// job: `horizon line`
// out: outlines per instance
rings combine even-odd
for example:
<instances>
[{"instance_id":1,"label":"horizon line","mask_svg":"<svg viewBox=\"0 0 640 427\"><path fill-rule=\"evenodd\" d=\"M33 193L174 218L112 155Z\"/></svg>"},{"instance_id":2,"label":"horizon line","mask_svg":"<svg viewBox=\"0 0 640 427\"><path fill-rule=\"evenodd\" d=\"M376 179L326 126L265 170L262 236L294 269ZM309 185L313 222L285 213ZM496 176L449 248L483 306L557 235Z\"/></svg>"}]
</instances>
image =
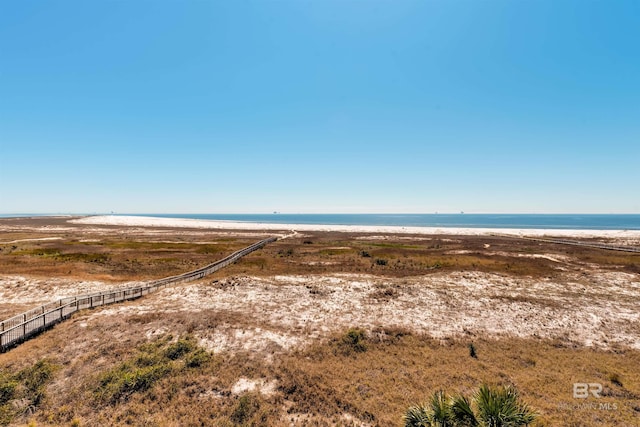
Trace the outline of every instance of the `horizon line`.
<instances>
[{"instance_id":1,"label":"horizon line","mask_svg":"<svg viewBox=\"0 0 640 427\"><path fill-rule=\"evenodd\" d=\"M165 215L640 215L640 212L472 212L463 211L449 212L441 212L437 211L429 212L283 212L279 211L257 212L121 212L110 212L4 212L0 212L0 216L13 216L17 217L28 216L125 216L129 215L134 216L154 215L152 216Z\"/></svg>"}]
</instances>

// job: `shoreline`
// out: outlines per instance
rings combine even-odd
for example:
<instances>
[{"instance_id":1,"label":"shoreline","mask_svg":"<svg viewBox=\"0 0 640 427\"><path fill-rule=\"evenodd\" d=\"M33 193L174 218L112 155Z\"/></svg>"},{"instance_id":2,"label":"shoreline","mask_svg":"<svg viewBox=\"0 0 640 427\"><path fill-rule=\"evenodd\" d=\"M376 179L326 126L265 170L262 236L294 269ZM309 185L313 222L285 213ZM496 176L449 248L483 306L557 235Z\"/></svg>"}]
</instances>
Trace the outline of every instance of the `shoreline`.
<instances>
[{"instance_id":1,"label":"shoreline","mask_svg":"<svg viewBox=\"0 0 640 427\"><path fill-rule=\"evenodd\" d=\"M297 224L289 224L216 220L130 216L101 215L91 216L70 220L73 224L139 227L195 228L225 230L295 231L301 232L310 231L357 233L368 233L434 235L465 235L476 236L501 234L505 235L535 237L551 236L560 237L592 238L631 239L640 239L640 230L541 229L503 228L437 227L353 225Z\"/></svg>"}]
</instances>

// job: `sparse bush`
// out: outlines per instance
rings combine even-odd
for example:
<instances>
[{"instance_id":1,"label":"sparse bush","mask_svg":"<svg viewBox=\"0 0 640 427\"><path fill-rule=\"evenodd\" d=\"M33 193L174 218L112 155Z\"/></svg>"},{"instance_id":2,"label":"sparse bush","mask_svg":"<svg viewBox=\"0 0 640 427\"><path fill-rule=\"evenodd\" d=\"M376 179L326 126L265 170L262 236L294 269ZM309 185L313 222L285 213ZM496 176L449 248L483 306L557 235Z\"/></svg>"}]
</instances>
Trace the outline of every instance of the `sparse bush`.
<instances>
[{"instance_id":1,"label":"sparse bush","mask_svg":"<svg viewBox=\"0 0 640 427\"><path fill-rule=\"evenodd\" d=\"M12 419L23 411L12 406L9 402L16 399L25 402L25 406L34 409L41 404L45 397L45 388L47 384L52 378L57 366L45 359L43 359L13 375L8 375L0 372L0 425L9 425L14 420Z\"/></svg>"},{"instance_id":2,"label":"sparse bush","mask_svg":"<svg viewBox=\"0 0 640 427\"><path fill-rule=\"evenodd\" d=\"M285 250L280 250L278 253L279 256L284 257L289 257L293 255L294 254L294 250L293 248L289 248Z\"/></svg>"},{"instance_id":3,"label":"sparse bush","mask_svg":"<svg viewBox=\"0 0 640 427\"><path fill-rule=\"evenodd\" d=\"M59 407L54 409L47 417L48 423L58 425L66 425L71 422L74 417L74 405L62 405Z\"/></svg>"},{"instance_id":4,"label":"sparse bush","mask_svg":"<svg viewBox=\"0 0 640 427\"><path fill-rule=\"evenodd\" d=\"M102 400L113 404L135 392L147 390L156 382L171 372L171 367L166 363L139 368L125 363L103 375L100 381L100 385L97 391L98 397Z\"/></svg>"},{"instance_id":5,"label":"sparse bush","mask_svg":"<svg viewBox=\"0 0 640 427\"><path fill-rule=\"evenodd\" d=\"M339 345L343 350L347 354L354 352L358 353L367 351L366 340L366 333L363 329L357 328L350 328L341 338Z\"/></svg>"},{"instance_id":6,"label":"sparse bush","mask_svg":"<svg viewBox=\"0 0 640 427\"><path fill-rule=\"evenodd\" d=\"M148 390L158 381L166 377L178 368L174 361L185 357L185 367L198 367L208 359L208 353L202 349L198 349L194 339L190 335L179 339L174 343L169 343L171 336L140 346L138 355L129 360L122 363L100 376L98 386L95 390L95 395L98 400L107 403L114 404L134 393Z\"/></svg>"},{"instance_id":7,"label":"sparse bush","mask_svg":"<svg viewBox=\"0 0 640 427\"><path fill-rule=\"evenodd\" d=\"M10 406L11 405L0 405L0 426L6 426L10 424L13 418L14 414L14 412Z\"/></svg>"},{"instance_id":8,"label":"sparse bush","mask_svg":"<svg viewBox=\"0 0 640 427\"><path fill-rule=\"evenodd\" d=\"M187 356L185 362L185 366L189 368L194 368L199 367L207 363L211 360L211 354L204 349L200 348L191 354Z\"/></svg>"},{"instance_id":9,"label":"sparse bush","mask_svg":"<svg viewBox=\"0 0 640 427\"><path fill-rule=\"evenodd\" d=\"M371 292L370 297L377 300L381 300L386 301L393 298L397 297L398 293L394 288L390 287L384 287Z\"/></svg>"},{"instance_id":10,"label":"sparse bush","mask_svg":"<svg viewBox=\"0 0 640 427\"><path fill-rule=\"evenodd\" d=\"M359 252L360 256L365 258L369 258L371 257L370 253L364 250L363 250Z\"/></svg>"},{"instance_id":11,"label":"sparse bush","mask_svg":"<svg viewBox=\"0 0 640 427\"><path fill-rule=\"evenodd\" d=\"M0 406L3 405L13 398L15 394L16 388L18 386L18 382L10 378L0 374Z\"/></svg>"},{"instance_id":12,"label":"sparse bush","mask_svg":"<svg viewBox=\"0 0 640 427\"><path fill-rule=\"evenodd\" d=\"M157 354L142 353L135 358L133 362L137 367L143 367L152 366L157 364L161 362L162 356L163 355Z\"/></svg>"},{"instance_id":13,"label":"sparse bush","mask_svg":"<svg viewBox=\"0 0 640 427\"><path fill-rule=\"evenodd\" d=\"M31 401L34 406L40 405L45 396L45 389L46 383L52 379L56 366L47 360L44 359L39 361L31 367L28 367L19 372L17 378L22 381L25 387L25 397Z\"/></svg>"},{"instance_id":14,"label":"sparse bush","mask_svg":"<svg viewBox=\"0 0 640 427\"><path fill-rule=\"evenodd\" d=\"M303 244L312 244L314 243L310 240L305 240L304 239Z\"/></svg>"},{"instance_id":15,"label":"sparse bush","mask_svg":"<svg viewBox=\"0 0 640 427\"><path fill-rule=\"evenodd\" d=\"M473 343L470 343L469 346L469 353L470 357L478 359L477 358L477 356L476 349Z\"/></svg>"},{"instance_id":16,"label":"sparse bush","mask_svg":"<svg viewBox=\"0 0 640 427\"><path fill-rule=\"evenodd\" d=\"M611 382L612 383L620 387L624 386L623 385L620 378L619 374L615 373L610 373L609 375L609 379Z\"/></svg>"},{"instance_id":17,"label":"sparse bush","mask_svg":"<svg viewBox=\"0 0 640 427\"><path fill-rule=\"evenodd\" d=\"M177 340L177 342L172 344L166 349L165 354L166 357L172 360L176 360L180 358L186 354L191 352L196 349L196 345L192 338L188 337Z\"/></svg>"},{"instance_id":18,"label":"sparse bush","mask_svg":"<svg viewBox=\"0 0 640 427\"><path fill-rule=\"evenodd\" d=\"M233 422L239 424L245 423L250 420L253 416L260 408L260 403L258 399L252 394L245 394L239 398L238 403L230 417Z\"/></svg>"},{"instance_id":19,"label":"sparse bush","mask_svg":"<svg viewBox=\"0 0 640 427\"><path fill-rule=\"evenodd\" d=\"M375 260L376 265L382 266L386 266L388 262L386 259L383 259L379 258Z\"/></svg>"}]
</instances>

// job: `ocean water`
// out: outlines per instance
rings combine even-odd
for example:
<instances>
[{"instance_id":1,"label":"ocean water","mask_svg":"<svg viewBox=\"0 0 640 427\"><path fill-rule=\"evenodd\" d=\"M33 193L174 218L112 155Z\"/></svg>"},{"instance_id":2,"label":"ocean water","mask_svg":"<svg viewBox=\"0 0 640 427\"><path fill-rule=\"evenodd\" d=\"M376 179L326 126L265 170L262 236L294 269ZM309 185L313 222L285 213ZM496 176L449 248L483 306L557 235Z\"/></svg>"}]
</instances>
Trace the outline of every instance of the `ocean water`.
<instances>
[{"instance_id":1,"label":"ocean water","mask_svg":"<svg viewBox=\"0 0 640 427\"><path fill-rule=\"evenodd\" d=\"M149 216L171 218L184 218L210 220L220 220L283 224L365 225L386 226L462 227L467 228L498 228L589 229L612 230L640 230L640 214L634 214L282 214L145 214L140 216Z\"/></svg>"}]
</instances>

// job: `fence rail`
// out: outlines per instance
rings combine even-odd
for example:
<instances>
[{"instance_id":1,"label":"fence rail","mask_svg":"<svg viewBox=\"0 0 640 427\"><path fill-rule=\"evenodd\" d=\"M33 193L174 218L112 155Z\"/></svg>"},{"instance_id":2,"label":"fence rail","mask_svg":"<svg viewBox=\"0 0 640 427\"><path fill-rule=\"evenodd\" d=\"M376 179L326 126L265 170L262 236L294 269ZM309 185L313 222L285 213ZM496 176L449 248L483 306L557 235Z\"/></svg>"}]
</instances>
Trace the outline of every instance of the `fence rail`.
<instances>
[{"instance_id":1,"label":"fence rail","mask_svg":"<svg viewBox=\"0 0 640 427\"><path fill-rule=\"evenodd\" d=\"M3 352L67 318L79 310L101 306L138 298L173 284L187 282L199 279L215 272L237 261L244 256L263 247L267 244L276 241L277 237L270 237L249 246L213 263L199 269L182 274L149 282L139 286L112 290L90 294L64 298L41 306L0 322L0 352Z\"/></svg>"}]
</instances>

